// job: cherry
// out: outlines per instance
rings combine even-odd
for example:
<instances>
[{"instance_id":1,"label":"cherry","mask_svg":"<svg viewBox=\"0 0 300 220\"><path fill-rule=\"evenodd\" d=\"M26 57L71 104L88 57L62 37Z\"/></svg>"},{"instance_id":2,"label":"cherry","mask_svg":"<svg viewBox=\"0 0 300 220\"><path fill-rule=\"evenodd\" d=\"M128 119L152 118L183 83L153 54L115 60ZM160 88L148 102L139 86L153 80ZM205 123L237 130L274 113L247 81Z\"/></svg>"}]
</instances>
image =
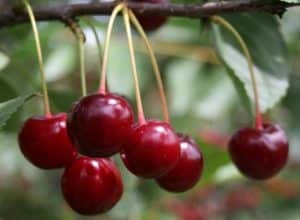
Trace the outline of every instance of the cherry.
<instances>
[{"instance_id":1,"label":"cherry","mask_svg":"<svg viewBox=\"0 0 300 220\"><path fill-rule=\"evenodd\" d=\"M284 131L277 125L267 124L263 124L262 129L248 128L244 128L237 131L232 137L229 143L229 152L232 159L235 164L240 171L245 175L251 178L256 179L266 179L271 177L277 174L283 167L286 163L288 156L288 142L287 137Z\"/></svg>"},{"instance_id":2,"label":"cherry","mask_svg":"<svg viewBox=\"0 0 300 220\"><path fill-rule=\"evenodd\" d=\"M158 121L150 120L138 125L134 126L126 144L125 144L122 152L121 157L126 167L134 174L141 177L148 178L156 178L164 174L175 166L179 159L180 155L180 147L178 138L176 134L171 127L169 123Z\"/></svg>"},{"instance_id":3,"label":"cherry","mask_svg":"<svg viewBox=\"0 0 300 220\"><path fill-rule=\"evenodd\" d=\"M64 167L74 160L77 154L71 143L67 134L66 125L66 120L67 116L64 112L59 114L50 116L51 117L38 116L32 117L27 120L24 124L19 133L19 142L20 148L25 157L33 164L38 167L44 169L51 169L60 168Z\"/></svg>"},{"instance_id":4,"label":"cherry","mask_svg":"<svg viewBox=\"0 0 300 220\"><path fill-rule=\"evenodd\" d=\"M107 157L119 152L121 147L129 134L134 120L132 108L125 98L111 93L106 94L95 94L84 97L76 104L73 107L68 119L68 131L72 141L79 152L85 155L95 157Z\"/></svg>"},{"instance_id":5,"label":"cherry","mask_svg":"<svg viewBox=\"0 0 300 220\"><path fill-rule=\"evenodd\" d=\"M144 29L144 30L149 31L153 31L159 28L167 21L167 17L166 16L142 15L144 16L137 15L137 18ZM169 0L132 0L130 1L135 2L152 3L157 4L164 4L169 3Z\"/></svg>"},{"instance_id":6,"label":"cherry","mask_svg":"<svg viewBox=\"0 0 300 220\"><path fill-rule=\"evenodd\" d=\"M188 190L192 188L196 184L200 177L202 173L203 167L203 157L196 142L187 135L179 134L178 135L180 142L181 155L179 160L175 167L161 177L159 177L156 181L159 185L161 187L171 192L183 192Z\"/></svg>"},{"instance_id":7,"label":"cherry","mask_svg":"<svg viewBox=\"0 0 300 220\"><path fill-rule=\"evenodd\" d=\"M120 173L111 159L101 158L80 157L67 167L64 172L61 181L61 187L65 199L72 209L82 215L92 215L102 213L112 208L120 199L123 193L123 186Z\"/></svg>"}]
</instances>

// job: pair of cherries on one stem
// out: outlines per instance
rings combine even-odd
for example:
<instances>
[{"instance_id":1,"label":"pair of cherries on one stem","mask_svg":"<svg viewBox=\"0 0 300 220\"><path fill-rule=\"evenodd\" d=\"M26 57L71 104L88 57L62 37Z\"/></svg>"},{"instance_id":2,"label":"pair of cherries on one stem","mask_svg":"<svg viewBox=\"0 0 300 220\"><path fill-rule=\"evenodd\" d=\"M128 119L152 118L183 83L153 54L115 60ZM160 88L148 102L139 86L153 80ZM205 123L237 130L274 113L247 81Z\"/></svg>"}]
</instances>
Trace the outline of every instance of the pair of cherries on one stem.
<instances>
[{"instance_id":1,"label":"pair of cherries on one stem","mask_svg":"<svg viewBox=\"0 0 300 220\"><path fill-rule=\"evenodd\" d=\"M110 93L87 96L81 99L74 107L68 121L68 129L70 136L79 152L92 157L106 157L121 152L121 158L128 169L134 174L140 177L147 178L156 178L158 183L161 187L174 192L181 192L189 189L196 184L202 172L203 160L202 156L195 142L187 136L182 135L178 135L174 132L169 123L160 121L149 120L134 124L133 112L131 106L123 97Z\"/></svg>"}]
</instances>

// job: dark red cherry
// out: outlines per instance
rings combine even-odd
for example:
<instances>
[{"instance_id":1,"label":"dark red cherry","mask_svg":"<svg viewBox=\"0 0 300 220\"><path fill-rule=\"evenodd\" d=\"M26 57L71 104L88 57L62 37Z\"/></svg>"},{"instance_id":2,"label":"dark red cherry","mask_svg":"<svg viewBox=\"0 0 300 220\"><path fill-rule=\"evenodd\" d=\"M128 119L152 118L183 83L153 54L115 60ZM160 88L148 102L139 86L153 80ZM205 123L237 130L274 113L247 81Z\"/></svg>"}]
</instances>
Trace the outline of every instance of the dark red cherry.
<instances>
[{"instance_id":1,"label":"dark red cherry","mask_svg":"<svg viewBox=\"0 0 300 220\"><path fill-rule=\"evenodd\" d=\"M167 21L167 17L165 16L146 15L140 16L141 15L137 15L137 18L144 29L144 30L149 31L153 31L159 28ZM148 3L161 4L165 4L169 3L169 0L132 0L130 1L137 2Z\"/></svg>"},{"instance_id":2,"label":"dark red cherry","mask_svg":"<svg viewBox=\"0 0 300 220\"><path fill-rule=\"evenodd\" d=\"M114 94L108 93L110 94L95 94L84 97L73 107L68 119L68 131L72 141L79 152L85 155L93 157L107 157L119 152L121 147L126 140L130 132L134 120L132 108L125 98Z\"/></svg>"},{"instance_id":3,"label":"dark red cherry","mask_svg":"<svg viewBox=\"0 0 300 220\"><path fill-rule=\"evenodd\" d=\"M156 178L164 174L174 167L178 161L180 156L180 149L179 140L176 134L168 123L159 121L148 121L144 124L134 126L127 143L124 146L121 156L122 159L127 168L134 174L140 177L149 178Z\"/></svg>"},{"instance_id":4,"label":"dark red cherry","mask_svg":"<svg viewBox=\"0 0 300 220\"><path fill-rule=\"evenodd\" d=\"M65 167L67 165L75 159L77 155L77 153L75 149L72 145L67 133L66 124L66 120L67 116L64 112L50 117L38 116L32 117L25 121L25 122L19 133L18 139L20 148L25 157L33 164L38 167L44 169L52 169Z\"/></svg>"},{"instance_id":5,"label":"dark red cherry","mask_svg":"<svg viewBox=\"0 0 300 220\"><path fill-rule=\"evenodd\" d=\"M187 135L179 134L178 135L180 142L181 155L179 160L175 167L161 177L155 180L159 185L161 187L171 192L183 192L188 190L192 188L198 181L201 176L203 168L203 157L196 142Z\"/></svg>"},{"instance_id":6,"label":"dark red cherry","mask_svg":"<svg viewBox=\"0 0 300 220\"><path fill-rule=\"evenodd\" d=\"M121 176L117 168L111 159L101 158L96 158L82 157L73 161L64 171L61 181L61 187L65 199L72 209L82 215L93 215L105 212L112 208L121 198L123 191L123 186Z\"/></svg>"},{"instance_id":7,"label":"dark red cherry","mask_svg":"<svg viewBox=\"0 0 300 220\"><path fill-rule=\"evenodd\" d=\"M284 131L277 125L268 124L264 124L262 129L248 128L244 128L237 131L232 137L229 143L229 152L231 157L233 161L237 167L242 173L248 177L255 179L266 179L271 177L277 174L283 167L286 163L288 158L288 152L289 150L287 137Z\"/></svg>"}]
</instances>

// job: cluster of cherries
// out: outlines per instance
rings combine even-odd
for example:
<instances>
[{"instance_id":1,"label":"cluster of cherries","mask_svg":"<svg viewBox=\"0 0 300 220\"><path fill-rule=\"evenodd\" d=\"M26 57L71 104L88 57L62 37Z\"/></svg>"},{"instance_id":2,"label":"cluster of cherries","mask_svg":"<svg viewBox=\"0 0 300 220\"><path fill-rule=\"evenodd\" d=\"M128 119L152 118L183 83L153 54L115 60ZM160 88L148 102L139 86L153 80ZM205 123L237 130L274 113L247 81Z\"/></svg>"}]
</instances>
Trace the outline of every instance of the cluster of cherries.
<instances>
[{"instance_id":1,"label":"cluster of cherries","mask_svg":"<svg viewBox=\"0 0 300 220\"><path fill-rule=\"evenodd\" d=\"M119 153L127 169L137 176L145 178L155 178L160 187L172 192L182 192L188 190L196 184L201 175L203 166L203 158L196 143L188 136L181 134L176 134L168 122L151 120L135 123L132 108L126 99L121 96L109 93L85 96L75 103L68 117L65 113L43 117L32 117L26 121L19 135L19 142L22 152L29 161L38 167L45 169L66 168L62 177L61 184L64 197L70 206L76 211L82 214L94 214L104 212L111 208L120 200L123 190L122 179L117 167L109 157Z\"/></svg>"},{"instance_id":2,"label":"cluster of cherries","mask_svg":"<svg viewBox=\"0 0 300 220\"><path fill-rule=\"evenodd\" d=\"M108 92L104 89L95 94L84 96L73 105L69 114L63 113L54 115L50 114L43 117L32 117L25 122L19 134L19 144L22 152L29 161L36 166L43 169L52 169L65 168L61 181L61 187L65 199L72 209L81 214L90 215L102 213L110 209L120 200L123 193L123 185L121 175L111 156L119 154L127 169L138 177L155 179L159 186L171 192L184 192L196 185L202 173L203 167L203 158L198 146L194 140L186 135L176 133L168 122L153 120L147 120L139 118L138 122L134 122L134 114L131 106L127 100L122 96ZM149 31L157 28L165 22L166 18L156 17L152 23L152 18L140 16L138 19L144 29ZM151 0L150 2L158 3Z\"/></svg>"},{"instance_id":3,"label":"cluster of cherries","mask_svg":"<svg viewBox=\"0 0 300 220\"><path fill-rule=\"evenodd\" d=\"M43 169L52 169L65 168L61 181L62 192L67 203L77 212L84 215L91 215L105 212L113 207L121 198L123 191L123 185L121 175L111 156L118 154L129 171L138 177L154 179L160 187L171 192L184 192L196 185L202 173L203 167L203 157L195 141L187 135L176 133L168 122L155 120L146 120L142 118L135 122L132 108L128 101L122 96L108 92L103 91L98 93L83 97L73 105L69 114L63 113L29 118L24 124L19 134L19 144L22 152L29 161L36 166ZM229 144L229 152L238 169L247 176L256 179L265 179L273 176L279 172L286 162L288 155L288 143L285 133L278 125L265 124L254 128L245 128L238 131L232 138ZM165 22L166 18L162 17L157 17L153 20L149 17L138 17L145 30L152 30L157 28ZM165 0L144 0L144 2L159 3Z\"/></svg>"}]
</instances>

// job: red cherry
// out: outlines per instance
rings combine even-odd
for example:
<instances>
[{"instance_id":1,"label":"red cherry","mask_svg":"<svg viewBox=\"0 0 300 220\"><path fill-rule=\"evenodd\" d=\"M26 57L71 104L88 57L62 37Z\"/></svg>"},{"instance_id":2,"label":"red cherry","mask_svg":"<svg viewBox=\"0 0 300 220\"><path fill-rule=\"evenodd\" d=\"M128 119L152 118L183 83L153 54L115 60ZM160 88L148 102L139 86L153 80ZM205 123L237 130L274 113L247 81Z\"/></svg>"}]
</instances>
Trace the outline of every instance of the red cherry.
<instances>
[{"instance_id":1,"label":"red cherry","mask_svg":"<svg viewBox=\"0 0 300 220\"><path fill-rule=\"evenodd\" d=\"M67 134L66 125L66 120L67 116L64 112L50 117L37 116L30 118L25 122L19 133L19 137L18 139L21 151L24 155L31 163L40 168L45 169L51 169L60 168L64 167L70 163L77 157L77 153L71 143Z\"/></svg>"},{"instance_id":2,"label":"red cherry","mask_svg":"<svg viewBox=\"0 0 300 220\"><path fill-rule=\"evenodd\" d=\"M159 28L167 21L167 17L165 16L146 15L140 16L142 15L137 15L137 18L144 29L144 30L149 31L153 31ZM168 4L169 2L169 0L132 0L130 1L137 2L149 3L160 4Z\"/></svg>"},{"instance_id":3,"label":"red cherry","mask_svg":"<svg viewBox=\"0 0 300 220\"><path fill-rule=\"evenodd\" d=\"M97 158L81 157L73 161L65 170L61 180L61 186L64 197L67 202L73 210L83 215L93 215L105 212L112 208L121 198L123 191L123 186L121 176L117 168L111 159Z\"/></svg>"},{"instance_id":4,"label":"red cherry","mask_svg":"<svg viewBox=\"0 0 300 220\"><path fill-rule=\"evenodd\" d=\"M288 142L287 137L284 131L277 125L268 124L264 124L262 129L248 128L244 128L237 131L232 137L229 144L229 152L232 159L235 164L240 171L245 175L251 178L256 179L266 179L271 177L277 174L283 167L286 163L288 158Z\"/></svg>"},{"instance_id":5,"label":"red cherry","mask_svg":"<svg viewBox=\"0 0 300 220\"><path fill-rule=\"evenodd\" d=\"M124 146L123 152L121 153L121 157L124 163L129 170L134 174L141 177L148 178L156 178L164 174L175 166L179 159L180 155L180 147L178 138L176 134L168 123L164 122L156 121L148 121L144 124L134 126L131 134L127 142Z\"/></svg>"},{"instance_id":6,"label":"red cherry","mask_svg":"<svg viewBox=\"0 0 300 220\"><path fill-rule=\"evenodd\" d=\"M96 94L83 97L78 103L74 105L68 119L68 132L76 148L78 148L79 152L85 155L93 157L107 157L119 152L121 147L126 140L130 132L134 120L132 108L125 98L114 94L108 93L110 94Z\"/></svg>"},{"instance_id":7,"label":"red cherry","mask_svg":"<svg viewBox=\"0 0 300 220\"><path fill-rule=\"evenodd\" d=\"M182 134L178 134L179 139L180 141L181 155L179 160L175 167L168 172L164 175L156 180L160 187L167 190L171 192L183 192L188 190L192 188L196 184L200 177L202 173L203 167L203 157L196 142L188 136Z\"/></svg>"}]
</instances>

